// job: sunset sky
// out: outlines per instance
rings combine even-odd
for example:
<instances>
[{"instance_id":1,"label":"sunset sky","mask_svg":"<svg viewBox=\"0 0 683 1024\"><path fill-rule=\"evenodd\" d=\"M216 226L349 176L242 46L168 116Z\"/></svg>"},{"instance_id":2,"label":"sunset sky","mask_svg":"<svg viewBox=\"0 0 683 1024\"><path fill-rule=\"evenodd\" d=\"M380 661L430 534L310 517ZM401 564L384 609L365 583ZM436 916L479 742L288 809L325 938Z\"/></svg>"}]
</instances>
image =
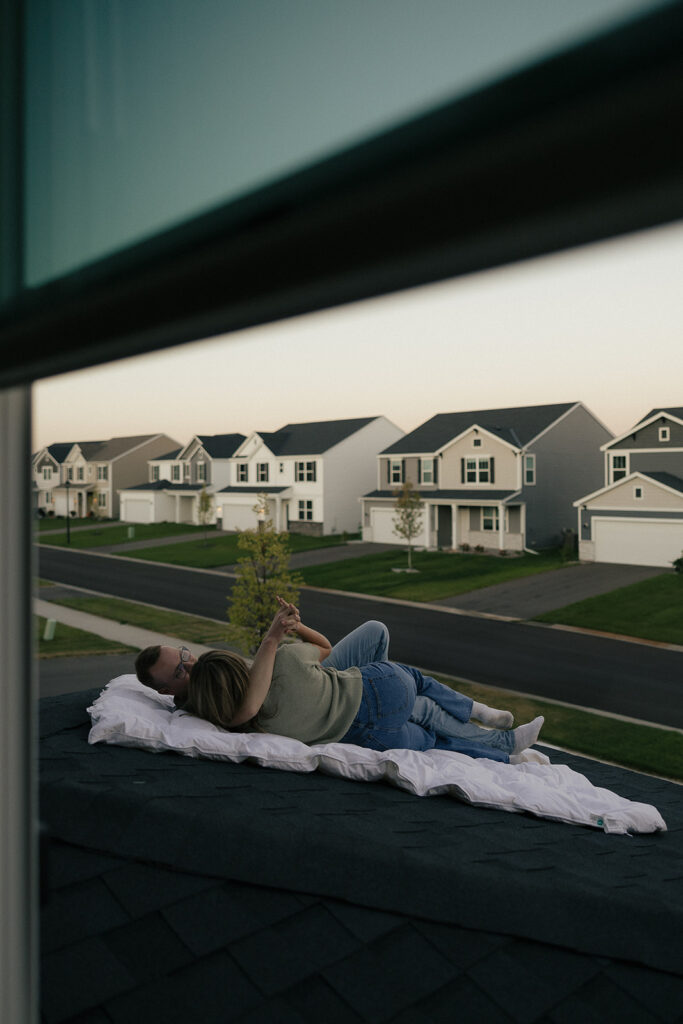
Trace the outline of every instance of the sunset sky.
<instances>
[{"instance_id":1,"label":"sunset sky","mask_svg":"<svg viewBox=\"0 0 683 1024\"><path fill-rule=\"evenodd\" d=\"M683 406L683 225L679 224L410 291L265 326L39 382L34 389L34 450L48 443L162 432L184 444L194 435L277 429L286 423L383 414L407 432L437 412L582 400L615 434L623 432L654 406Z\"/></svg>"}]
</instances>

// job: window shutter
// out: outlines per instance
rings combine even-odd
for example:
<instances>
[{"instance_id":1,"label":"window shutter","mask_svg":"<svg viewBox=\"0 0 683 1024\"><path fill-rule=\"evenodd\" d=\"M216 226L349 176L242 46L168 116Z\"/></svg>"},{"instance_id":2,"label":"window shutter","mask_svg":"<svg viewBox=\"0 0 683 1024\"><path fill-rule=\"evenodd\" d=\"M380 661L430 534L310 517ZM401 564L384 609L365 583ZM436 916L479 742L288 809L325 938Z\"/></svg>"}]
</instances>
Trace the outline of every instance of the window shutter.
<instances>
[{"instance_id":1,"label":"window shutter","mask_svg":"<svg viewBox=\"0 0 683 1024\"><path fill-rule=\"evenodd\" d=\"M495 482L494 457L490 457L490 481L492 484Z\"/></svg>"},{"instance_id":2,"label":"window shutter","mask_svg":"<svg viewBox=\"0 0 683 1024\"><path fill-rule=\"evenodd\" d=\"M439 462L438 458L433 458L433 481L436 486L438 483L438 468Z\"/></svg>"},{"instance_id":3,"label":"window shutter","mask_svg":"<svg viewBox=\"0 0 683 1024\"><path fill-rule=\"evenodd\" d=\"M391 460L390 458L386 460L386 475L387 485L391 486Z\"/></svg>"},{"instance_id":4,"label":"window shutter","mask_svg":"<svg viewBox=\"0 0 683 1024\"><path fill-rule=\"evenodd\" d=\"M406 476L406 464L405 459L403 459L401 465L401 483L405 482Z\"/></svg>"},{"instance_id":5,"label":"window shutter","mask_svg":"<svg viewBox=\"0 0 683 1024\"><path fill-rule=\"evenodd\" d=\"M422 484L422 459L418 457L418 461L417 480L418 484Z\"/></svg>"},{"instance_id":6,"label":"window shutter","mask_svg":"<svg viewBox=\"0 0 683 1024\"><path fill-rule=\"evenodd\" d=\"M461 483L465 484L465 459L461 457Z\"/></svg>"}]
</instances>

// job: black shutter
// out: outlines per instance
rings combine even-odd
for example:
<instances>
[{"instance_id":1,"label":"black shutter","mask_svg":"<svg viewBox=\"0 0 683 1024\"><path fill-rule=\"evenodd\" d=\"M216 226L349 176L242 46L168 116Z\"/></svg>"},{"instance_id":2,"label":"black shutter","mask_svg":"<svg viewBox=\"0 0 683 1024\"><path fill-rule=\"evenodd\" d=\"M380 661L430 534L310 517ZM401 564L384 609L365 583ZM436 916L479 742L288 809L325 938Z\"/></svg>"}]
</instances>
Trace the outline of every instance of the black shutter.
<instances>
[{"instance_id":1,"label":"black shutter","mask_svg":"<svg viewBox=\"0 0 683 1024\"><path fill-rule=\"evenodd\" d=\"M438 458L433 458L433 480L435 485L439 484L438 483L438 468L439 462Z\"/></svg>"},{"instance_id":2,"label":"black shutter","mask_svg":"<svg viewBox=\"0 0 683 1024\"><path fill-rule=\"evenodd\" d=\"M461 483L465 484L465 459L461 457Z\"/></svg>"},{"instance_id":3,"label":"black shutter","mask_svg":"<svg viewBox=\"0 0 683 1024\"><path fill-rule=\"evenodd\" d=\"M494 457L490 457L490 480L491 484L495 483L495 469L494 464L495 462Z\"/></svg>"},{"instance_id":4,"label":"black shutter","mask_svg":"<svg viewBox=\"0 0 683 1024\"><path fill-rule=\"evenodd\" d=\"M406 479L406 463L405 459L402 460L401 475L401 482L404 483Z\"/></svg>"},{"instance_id":5,"label":"black shutter","mask_svg":"<svg viewBox=\"0 0 683 1024\"><path fill-rule=\"evenodd\" d=\"M418 458L417 481L419 486L422 482L422 459Z\"/></svg>"}]
</instances>

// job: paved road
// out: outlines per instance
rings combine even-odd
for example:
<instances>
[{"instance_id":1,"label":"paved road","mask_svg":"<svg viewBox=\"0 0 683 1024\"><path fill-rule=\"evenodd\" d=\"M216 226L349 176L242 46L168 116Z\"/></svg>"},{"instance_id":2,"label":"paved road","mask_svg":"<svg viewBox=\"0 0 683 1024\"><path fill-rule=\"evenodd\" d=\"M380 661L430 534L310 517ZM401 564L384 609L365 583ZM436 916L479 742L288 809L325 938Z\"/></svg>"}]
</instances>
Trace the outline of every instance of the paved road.
<instances>
[{"instance_id":1,"label":"paved road","mask_svg":"<svg viewBox=\"0 0 683 1024\"><path fill-rule=\"evenodd\" d=\"M301 595L302 616L327 634L333 642L367 618L378 618L388 624L392 638L391 657L434 671L666 725L683 728L683 702L680 698L683 673L683 652L514 622L501 622L418 605L363 598L303 588ZM63 550L42 548L39 553L39 574L48 579L221 620L225 618L231 583L224 575Z\"/></svg>"}]
</instances>

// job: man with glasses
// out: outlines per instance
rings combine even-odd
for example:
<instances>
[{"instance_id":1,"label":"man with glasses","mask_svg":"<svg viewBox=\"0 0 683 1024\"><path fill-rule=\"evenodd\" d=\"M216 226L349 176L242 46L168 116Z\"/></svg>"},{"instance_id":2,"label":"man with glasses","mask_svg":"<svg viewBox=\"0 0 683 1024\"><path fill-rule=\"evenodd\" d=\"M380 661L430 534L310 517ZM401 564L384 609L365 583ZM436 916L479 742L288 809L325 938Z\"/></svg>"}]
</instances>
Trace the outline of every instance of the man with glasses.
<instances>
[{"instance_id":1,"label":"man with glasses","mask_svg":"<svg viewBox=\"0 0 683 1024\"><path fill-rule=\"evenodd\" d=\"M177 706L183 705L189 680L189 673L197 659L186 646L182 645L178 647L155 645L146 648L139 653L135 662L135 668L138 680L162 694L172 695Z\"/></svg>"}]
</instances>

